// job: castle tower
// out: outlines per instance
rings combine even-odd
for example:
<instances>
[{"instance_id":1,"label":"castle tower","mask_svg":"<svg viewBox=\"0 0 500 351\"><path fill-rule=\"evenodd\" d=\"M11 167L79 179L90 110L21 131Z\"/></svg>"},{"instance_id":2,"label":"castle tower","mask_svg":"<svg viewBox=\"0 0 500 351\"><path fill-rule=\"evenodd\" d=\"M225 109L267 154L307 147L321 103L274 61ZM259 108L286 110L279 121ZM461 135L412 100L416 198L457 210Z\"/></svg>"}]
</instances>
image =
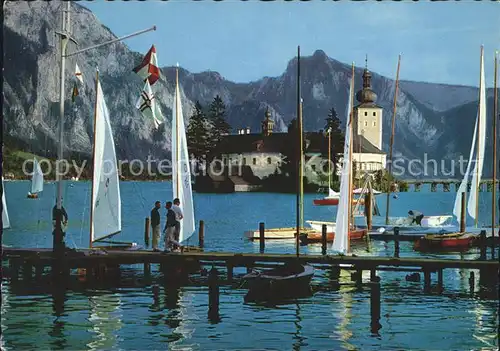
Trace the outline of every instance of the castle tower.
<instances>
[{"instance_id":1,"label":"castle tower","mask_svg":"<svg viewBox=\"0 0 500 351\"><path fill-rule=\"evenodd\" d=\"M262 122L261 124L262 126L262 133L264 136L268 136L272 134L274 125L274 121L271 119L271 115L269 111L269 108L267 108L265 114L265 118Z\"/></svg>"},{"instance_id":2,"label":"castle tower","mask_svg":"<svg viewBox=\"0 0 500 351\"><path fill-rule=\"evenodd\" d=\"M365 64L365 69L363 75L363 89L357 92L356 98L359 103L355 108L354 130L359 135L363 136L375 146L381 150L382 148L382 117L383 109L375 103L377 96L371 88L371 74L367 67L367 58Z\"/></svg>"}]
</instances>

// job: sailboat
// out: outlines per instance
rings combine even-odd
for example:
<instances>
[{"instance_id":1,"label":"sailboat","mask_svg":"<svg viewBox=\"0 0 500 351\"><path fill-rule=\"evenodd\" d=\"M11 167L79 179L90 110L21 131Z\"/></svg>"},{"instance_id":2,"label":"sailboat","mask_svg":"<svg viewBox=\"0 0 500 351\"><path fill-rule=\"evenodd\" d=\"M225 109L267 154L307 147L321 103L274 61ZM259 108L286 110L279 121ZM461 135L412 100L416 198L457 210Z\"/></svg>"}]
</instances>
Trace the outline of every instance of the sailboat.
<instances>
[{"instance_id":1,"label":"sailboat","mask_svg":"<svg viewBox=\"0 0 500 351\"><path fill-rule=\"evenodd\" d=\"M176 70L176 81L174 102L172 110L172 177L173 195L180 200L180 206L183 212L179 237L179 243L189 239L195 231L195 224L190 167L189 156L181 102L178 73L178 64Z\"/></svg>"},{"instance_id":2,"label":"sailboat","mask_svg":"<svg viewBox=\"0 0 500 351\"><path fill-rule=\"evenodd\" d=\"M482 175L482 170L484 162L484 156L486 136L486 96L483 47L481 47L480 62L479 104L470 153L469 160L463 179L457 192L453 209L453 213L459 222L462 215L461 201L462 193L465 193L469 179L474 152L476 148L476 154L471 186L471 190L468 201L467 211L471 217L475 219L476 228L478 223L478 213L479 187ZM414 247L417 250L444 248L461 248L470 246L475 238L475 235L468 233L457 232L454 233L427 235L415 242Z\"/></svg>"},{"instance_id":3,"label":"sailboat","mask_svg":"<svg viewBox=\"0 0 500 351\"><path fill-rule=\"evenodd\" d=\"M352 132L353 105L354 87L354 64L352 67L352 76L350 84L349 99L347 114L347 119L345 137L343 163L341 175L340 195L339 204L337 211L336 225L335 232L327 232L327 241L333 241L334 250L345 254L348 249L350 240L361 239L366 235L367 230L354 227L352 212ZM322 233L303 234L300 240L304 243L321 241Z\"/></svg>"},{"instance_id":4,"label":"sailboat","mask_svg":"<svg viewBox=\"0 0 500 351\"><path fill-rule=\"evenodd\" d=\"M42 192L43 190L43 184L44 180L43 173L41 169L40 165L35 157L33 161L33 170L31 184L31 191L27 193L27 198L38 198L38 193Z\"/></svg>"},{"instance_id":5,"label":"sailboat","mask_svg":"<svg viewBox=\"0 0 500 351\"><path fill-rule=\"evenodd\" d=\"M91 205L90 218L90 234L89 247L92 248L93 244L118 233L121 232L121 204L119 180L115 147L110 121L109 111L106 104L99 79L99 74L97 70L96 77L96 97L94 117L93 171L92 180Z\"/></svg>"},{"instance_id":6,"label":"sailboat","mask_svg":"<svg viewBox=\"0 0 500 351\"><path fill-rule=\"evenodd\" d=\"M10 227L10 223L9 218L6 201L5 195L5 191L4 180L2 176L2 221L2 225L3 229L11 228Z\"/></svg>"}]
</instances>

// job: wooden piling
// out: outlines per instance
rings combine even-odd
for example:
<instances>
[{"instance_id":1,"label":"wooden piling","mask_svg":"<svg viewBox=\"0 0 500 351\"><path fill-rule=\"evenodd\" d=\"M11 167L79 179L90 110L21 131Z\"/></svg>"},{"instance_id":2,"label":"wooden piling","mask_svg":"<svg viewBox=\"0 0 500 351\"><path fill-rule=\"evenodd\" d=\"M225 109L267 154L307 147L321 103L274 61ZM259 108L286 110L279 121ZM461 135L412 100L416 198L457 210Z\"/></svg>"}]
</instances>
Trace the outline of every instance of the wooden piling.
<instances>
[{"instance_id":1,"label":"wooden piling","mask_svg":"<svg viewBox=\"0 0 500 351\"><path fill-rule=\"evenodd\" d=\"M148 217L146 217L145 222L144 240L145 245L148 246L149 246L149 240L150 222L150 218Z\"/></svg>"},{"instance_id":2,"label":"wooden piling","mask_svg":"<svg viewBox=\"0 0 500 351\"><path fill-rule=\"evenodd\" d=\"M462 192L461 197L461 205L460 224L460 231L461 233L465 232L466 224L466 203L465 192Z\"/></svg>"},{"instance_id":3,"label":"wooden piling","mask_svg":"<svg viewBox=\"0 0 500 351\"><path fill-rule=\"evenodd\" d=\"M486 251L487 247L486 242L486 231L484 230L483 229L480 233L479 237L480 255L480 259L482 260L486 260Z\"/></svg>"},{"instance_id":4,"label":"wooden piling","mask_svg":"<svg viewBox=\"0 0 500 351\"><path fill-rule=\"evenodd\" d=\"M260 222L259 225L259 233L260 249L260 253L263 253L265 248L265 224L262 222Z\"/></svg>"},{"instance_id":5,"label":"wooden piling","mask_svg":"<svg viewBox=\"0 0 500 351\"><path fill-rule=\"evenodd\" d=\"M428 269L424 269L424 291L426 292L430 291L431 273Z\"/></svg>"},{"instance_id":6,"label":"wooden piling","mask_svg":"<svg viewBox=\"0 0 500 351\"><path fill-rule=\"evenodd\" d=\"M473 294L475 290L475 277L474 272L470 272L469 281L470 289L470 293Z\"/></svg>"},{"instance_id":7,"label":"wooden piling","mask_svg":"<svg viewBox=\"0 0 500 351\"><path fill-rule=\"evenodd\" d=\"M372 204L371 193L369 192L368 191L365 195L365 214L367 222L367 229L370 230L372 229L372 217L373 213L372 208Z\"/></svg>"},{"instance_id":8,"label":"wooden piling","mask_svg":"<svg viewBox=\"0 0 500 351\"><path fill-rule=\"evenodd\" d=\"M322 255L326 255L327 243L327 226L328 225L324 224L322 226Z\"/></svg>"},{"instance_id":9,"label":"wooden piling","mask_svg":"<svg viewBox=\"0 0 500 351\"><path fill-rule=\"evenodd\" d=\"M219 292L218 277L218 273L215 267L212 267L209 273L208 281L209 289L209 301L208 318L212 323L216 323L220 320L219 315Z\"/></svg>"},{"instance_id":10,"label":"wooden piling","mask_svg":"<svg viewBox=\"0 0 500 351\"><path fill-rule=\"evenodd\" d=\"M204 222L205 221L201 220L199 222L199 247L202 248L204 247Z\"/></svg>"},{"instance_id":11,"label":"wooden piling","mask_svg":"<svg viewBox=\"0 0 500 351\"><path fill-rule=\"evenodd\" d=\"M443 282L443 269L438 269L437 273L438 275L438 290L440 294L444 289Z\"/></svg>"},{"instance_id":12,"label":"wooden piling","mask_svg":"<svg viewBox=\"0 0 500 351\"><path fill-rule=\"evenodd\" d=\"M151 277L151 264L149 263L144 263L144 278L147 282Z\"/></svg>"},{"instance_id":13,"label":"wooden piling","mask_svg":"<svg viewBox=\"0 0 500 351\"><path fill-rule=\"evenodd\" d=\"M432 184L431 182L431 192L436 192L437 188L437 183L433 182Z\"/></svg>"},{"instance_id":14,"label":"wooden piling","mask_svg":"<svg viewBox=\"0 0 500 351\"><path fill-rule=\"evenodd\" d=\"M381 298L380 289L380 277L377 276L375 270L372 270L370 279L371 283L370 305L371 317L371 331L373 334L377 334L381 327L380 320L381 309L380 302Z\"/></svg>"},{"instance_id":15,"label":"wooden piling","mask_svg":"<svg viewBox=\"0 0 500 351\"><path fill-rule=\"evenodd\" d=\"M450 183L446 182L444 182L443 185L443 191L446 192L450 192Z\"/></svg>"},{"instance_id":16,"label":"wooden piling","mask_svg":"<svg viewBox=\"0 0 500 351\"><path fill-rule=\"evenodd\" d=\"M227 262L227 278L228 282L232 282L233 278L233 270L234 268L232 264L233 263Z\"/></svg>"},{"instance_id":17,"label":"wooden piling","mask_svg":"<svg viewBox=\"0 0 500 351\"><path fill-rule=\"evenodd\" d=\"M395 240L394 241L395 245L394 252L394 257L399 258L400 248L399 238L397 237L399 234L399 227L394 227L393 231L394 231Z\"/></svg>"}]
</instances>

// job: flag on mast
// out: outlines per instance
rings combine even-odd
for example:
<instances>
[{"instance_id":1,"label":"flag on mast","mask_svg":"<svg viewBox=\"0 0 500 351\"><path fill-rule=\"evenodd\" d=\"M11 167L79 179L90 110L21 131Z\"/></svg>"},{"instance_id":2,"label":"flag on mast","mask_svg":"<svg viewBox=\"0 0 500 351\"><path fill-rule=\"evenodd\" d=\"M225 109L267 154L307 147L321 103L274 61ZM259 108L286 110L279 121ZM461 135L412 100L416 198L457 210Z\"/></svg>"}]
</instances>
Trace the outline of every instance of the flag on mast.
<instances>
[{"instance_id":1,"label":"flag on mast","mask_svg":"<svg viewBox=\"0 0 500 351\"><path fill-rule=\"evenodd\" d=\"M81 71L77 63L75 65L75 75L78 80L83 84L83 76Z\"/></svg>"},{"instance_id":2,"label":"flag on mast","mask_svg":"<svg viewBox=\"0 0 500 351\"><path fill-rule=\"evenodd\" d=\"M78 87L77 89L77 84L75 81L74 84L72 92L72 102L74 103L76 98L79 94Z\"/></svg>"},{"instance_id":3,"label":"flag on mast","mask_svg":"<svg viewBox=\"0 0 500 351\"><path fill-rule=\"evenodd\" d=\"M160 78L160 71L158 65L156 51L154 44L150 49L144 57L141 63L136 67L132 70L136 73L144 80L148 80L149 84L152 85Z\"/></svg>"},{"instance_id":4,"label":"flag on mast","mask_svg":"<svg viewBox=\"0 0 500 351\"><path fill-rule=\"evenodd\" d=\"M136 108L140 110L145 117L153 119L155 128L156 130L164 120L164 118L162 114L159 106L156 102L155 97L153 93L150 85L149 80L146 79L146 83L136 104Z\"/></svg>"}]
</instances>

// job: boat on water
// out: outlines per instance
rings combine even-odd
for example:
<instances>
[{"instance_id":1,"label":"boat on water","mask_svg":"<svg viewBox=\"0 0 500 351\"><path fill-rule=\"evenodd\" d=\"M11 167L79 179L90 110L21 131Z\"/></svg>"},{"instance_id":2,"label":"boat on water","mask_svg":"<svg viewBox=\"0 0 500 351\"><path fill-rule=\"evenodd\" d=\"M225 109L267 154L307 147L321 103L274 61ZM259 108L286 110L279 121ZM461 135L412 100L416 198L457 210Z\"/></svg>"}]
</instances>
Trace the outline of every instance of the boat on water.
<instances>
[{"instance_id":1,"label":"boat on water","mask_svg":"<svg viewBox=\"0 0 500 351\"><path fill-rule=\"evenodd\" d=\"M302 244L318 243L322 241L322 232L315 231L310 233L304 233L300 235L300 240ZM367 233L367 229L357 228L352 227L348 234L349 240L359 240L363 239ZM335 237L335 231L327 232L326 242L333 242Z\"/></svg>"},{"instance_id":2,"label":"boat on water","mask_svg":"<svg viewBox=\"0 0 500 351\"><path fill-rule=\"evenodd\" d=\"M426 251L458 249L467 249L472 246L477 237L476 235L469 233L448 233L446 234L428 234L414 242L414 246L413 246L416 251Z\"/></svg>"},{"instance_id":3,"label":"boat on water","mask_svg":"<svg viewBox=\"0 0 500 351\"><path fill-rule=\"evenodd\" d=\"M265 229L264 234L264 238L267 240L284 240L295 239L297 231L297 227L285 227L281 228L277 228ZM260 230L251 230L249 231L245 231L244 234L245 237L250 240L260 240ZM311 233L317 231L314 229L305 227L300 229L300 233Z\"/></svg>"},{"instance_id":4,"label":"boat on water","mask_svg":"<svg viewBox=\"0 0 500 351\"><path fill-rule=\"evenodd\" d=\"M27 198L34 199L38 198L38 194L43 191L43 184L44 180L43 173L42 171L39 163L35 157L33 160L33 170L31 182L31 191L28 192L27 197Z\"/></svg>"},{"instance_id":5,"label":"boat on water","mask_svg":"<svg viewBox=\"0 0 500 351\"><path fill-rule=\"evenodd\" d=\"M278 268L265 271L254 271L241 278L247 282L249 290L245 297L245 302L267 301L278 300L308 296L311 294L310 282L314 274L314 268L309 265L304 265L297 263L289 263Z\"/></svg>"},{"instance_id":6,"label":"boat on water","mask_svg":"<svg viewBox=\"0 0 500 351\"><path fill-rule=\"evenodd\" d=\"M2 224L2 228L5 229L10 228L10 223L8 211L7 206L5 193L4 178L2 177Z\"/></svg>"}]
</instances>

